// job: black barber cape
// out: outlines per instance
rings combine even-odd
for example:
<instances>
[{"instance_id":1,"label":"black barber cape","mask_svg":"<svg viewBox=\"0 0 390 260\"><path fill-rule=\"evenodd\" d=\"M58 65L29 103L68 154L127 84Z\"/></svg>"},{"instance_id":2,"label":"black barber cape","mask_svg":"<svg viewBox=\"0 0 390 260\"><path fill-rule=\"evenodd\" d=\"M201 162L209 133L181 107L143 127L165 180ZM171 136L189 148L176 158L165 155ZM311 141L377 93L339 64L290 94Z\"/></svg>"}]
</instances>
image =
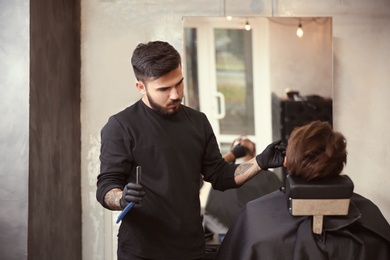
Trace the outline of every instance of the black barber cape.
<instances>
[{"instance_id":1,"label":"black barber cape","mask_svg":"<svg viewBox=\"0 0 390 260\"><path fill-rule=\"evenodd\" d=\"M288 212L286 194L282 191L276 191L258 199L249 202L241 211L233 226L229 230L218 251L216 260L231 260L268 259L272 260L283 259L314 259L318 260L327 259L347 259L360 260L365 259L390 260L390 225L383 216L377 206L367 199L357 194L352 195L348 216L324 216L323 231L322 235L317 235L312 232L312 217L298 216L293 216Z\"/></svg>"}]
</instances>

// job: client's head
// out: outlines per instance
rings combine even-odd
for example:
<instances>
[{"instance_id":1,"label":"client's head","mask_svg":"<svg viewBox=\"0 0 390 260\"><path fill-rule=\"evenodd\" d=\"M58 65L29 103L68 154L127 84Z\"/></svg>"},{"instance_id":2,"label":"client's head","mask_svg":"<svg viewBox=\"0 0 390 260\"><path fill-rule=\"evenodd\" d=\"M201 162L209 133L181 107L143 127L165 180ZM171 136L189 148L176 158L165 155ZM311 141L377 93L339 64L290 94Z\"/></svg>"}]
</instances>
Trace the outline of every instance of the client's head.
<instances>
[{"instance_id":1,"label":"client's head","mask_svg":"<svg viewBox=\"0 0 390 260\"><path fill-rule=\"evenodd\" d=\"M346 145L346 141L344 137L341 133L333 131L329 123L325 122L315 121L297 128L293 130L288 140L288 145L286 151L286 155L284 165L288 170L289 174L295 176L300 176L307 180L323 178L338 175L342 172L343 168L346 163L347 156Z\"/></svg>"},{"instance_id":2,"label":"client's head","mask_svg":"<svg viewBox=\"0 0 390 260\"><path fill-rule=\"evenodd\" d=\"M246 152L245 161L251 159L256 156L256 147L254 143L246 136L240 136L233 141L231 145L231 150L235 145L240 144L244 147Z\"/></svg>"}]
</instances>

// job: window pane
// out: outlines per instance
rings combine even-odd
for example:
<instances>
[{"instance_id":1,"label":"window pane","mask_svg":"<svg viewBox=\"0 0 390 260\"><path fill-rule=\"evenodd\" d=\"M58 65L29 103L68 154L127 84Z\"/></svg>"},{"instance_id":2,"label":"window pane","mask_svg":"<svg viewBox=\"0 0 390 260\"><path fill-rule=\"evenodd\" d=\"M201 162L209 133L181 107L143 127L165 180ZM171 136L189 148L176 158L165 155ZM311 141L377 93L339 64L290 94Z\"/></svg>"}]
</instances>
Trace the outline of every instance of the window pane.
<instances>
[{"instance_id":1,"label":"window pane","mask_svg":"<svg viewBox=\"0 0 390 260\"><path fill-rule=\"evenodd\" d=\"M254 135L253 87L252 62L252 32L240 29L215 29L214 34L215 38L216 62L217 88L225 97L226 116L219 121L221 134L248 135Z\"/></svg>"}]
</instances>

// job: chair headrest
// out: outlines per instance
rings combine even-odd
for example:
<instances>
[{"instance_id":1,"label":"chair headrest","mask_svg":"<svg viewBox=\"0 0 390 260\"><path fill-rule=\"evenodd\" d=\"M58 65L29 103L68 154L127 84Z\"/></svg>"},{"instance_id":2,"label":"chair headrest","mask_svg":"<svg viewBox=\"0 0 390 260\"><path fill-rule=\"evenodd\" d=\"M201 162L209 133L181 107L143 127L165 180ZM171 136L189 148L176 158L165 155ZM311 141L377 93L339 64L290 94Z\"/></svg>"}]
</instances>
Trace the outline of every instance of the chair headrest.
<instances>
[{"instance_id":1,"label":"chair headrest","mask_svg":"<svg viewBox=\"0 0 390 260\"><path fill-rule=\"evenodd\" d=\"M288 209L293 216L313 216L312 227L313 234L322 234L323 222L323 217L326 216L347 215L349 209L350 199L353 193L354 186L352 180L347 175L343 175L317 180L308 181L296 176L290 176L288 175L286 179L286 192Z\"/></svg>"},{"instance_id":2,"label":"chair headrest","mask_svg":"<svg viewBox=\"0 0 390 260\"><path fill-rule=\"evenodd\" d=\"M288 175L286 179L286 193L288 198L297 199L344 199L349 198L353 195L354 185L351 179L346 175L338 175L338 176L321 179L308 181L300 177L296 176L292 176Z\"/></svg>"},{"instance_id":3,"label":"chair headrest","mask_svg":"<svg viewBox=\"0 0 390 260\"><path fill-rule=\"evenodd\" d=\"M312 231L316 234L321 234L324 216L340 216L348 214L350 199L353 193L353 181L346 175L340 175L333 177L316 180L308 181L300 177L288 175L286 179L286 192L289 212L294 216L313 216L312 226L313 225Z\"/></svg>"}]
</instances>

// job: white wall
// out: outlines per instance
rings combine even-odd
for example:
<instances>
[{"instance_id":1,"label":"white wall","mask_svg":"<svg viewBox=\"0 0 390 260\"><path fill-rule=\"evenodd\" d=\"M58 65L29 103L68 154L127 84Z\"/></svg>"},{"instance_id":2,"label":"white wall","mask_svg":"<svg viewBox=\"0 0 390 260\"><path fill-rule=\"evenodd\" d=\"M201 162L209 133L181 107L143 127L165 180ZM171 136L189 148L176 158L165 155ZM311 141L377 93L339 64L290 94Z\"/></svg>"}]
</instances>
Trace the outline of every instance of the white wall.
<instances>
[{"instance_id":1,"label":"white wall","mask_svg":"<svg viewBox=\"0 0 390 260\"><path fill-rule=\"evenodd\" d=\"M216 16L226 14L240 16L333 16L334 52L334 122L335 128L345 134L348 141L349 155L345 173L350 175L355 184L355 191L369 198L379 206L386 218L390 222L390 197L385 189L389 186L388 173L390 166L389 151L390 137L386 130L390 128L390 121L388 99L390 95L390 47L390 0L331 0L327 1L313 0L276 0L272 1L236 0L226 0L226 8L223 7L223 0L195 0L191 1L173 0L147 0L139 1L117 0L82 0L82 41L81 45L82 57L82 154L83 232L83 259L107 259L116 252L109 252L106 241L114 235L111 229L104 230L104 222L111 218L95 199L96 177L99 171L99 131L109 116L138 100L139 95L134 86L134 79L129 61L132 51L138 43L156 39L168 41L181 51L182 47L182 27L181 21L183 16Z\"/></svg>"},{"instance_id":2,"label":"white wall","mask_svg":"<svg viewBox=\"0 0 390 260\"><path fill-rule=\"evenodd\" d=\"M299 91L301 96L314 95L318 95L327 98L332 97L333 78L332 77L333 69L332 62L333 58L332 27L332 19L328 17L321 17L313 18L305 17L300 19L296 18L287 18L269 18L269 38L270 80L271 90L280 97L285 97L285 89L288 88L292 90ZM299 20L301 21L304 34L302 38L298 38L296 34Z\"/></svg>"}]
</instances>

